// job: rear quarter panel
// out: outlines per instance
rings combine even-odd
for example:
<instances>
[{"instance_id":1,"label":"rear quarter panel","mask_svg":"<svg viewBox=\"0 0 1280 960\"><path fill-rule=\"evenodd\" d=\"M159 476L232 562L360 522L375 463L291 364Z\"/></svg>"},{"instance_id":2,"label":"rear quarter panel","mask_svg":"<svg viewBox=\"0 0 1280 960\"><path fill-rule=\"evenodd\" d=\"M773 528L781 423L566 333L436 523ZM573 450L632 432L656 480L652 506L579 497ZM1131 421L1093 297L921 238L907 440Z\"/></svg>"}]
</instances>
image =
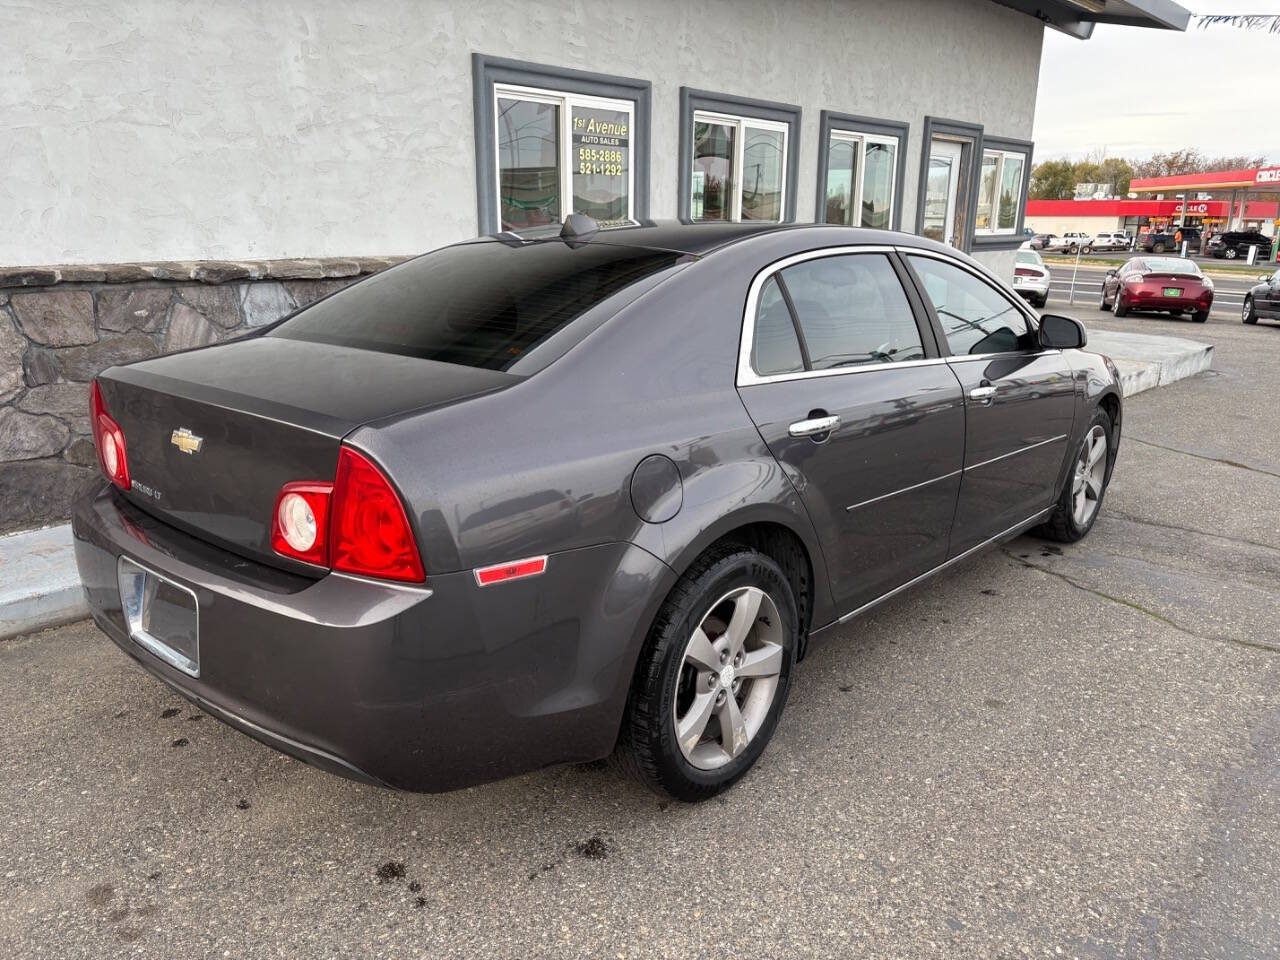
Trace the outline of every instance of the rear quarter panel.
<instances>
[{"instance_id":1,"label":"rear quarter panel","mask_svg":"<svg viewBox=\"0 0 1280 960\"><path fill-rule=\"evenodd\" d=\"M783 233L754 238L708 256L642 296L542 372L504 391L417 415L370 424L355 431L349 441L375 455L400 487L417 525L429 575L616 541L634 542L679 572L716 537L742 523L769 520L792 528L808 546L815 573L814 623L830 608L822 555L794 489L768 450L736 393L735 375L742 314L748 285L760 265L796 250L796 240ZM662 524L642 521L631 504L630 480L637 463L651 454L663 454L677 465L683 490L680 512ZM810 235L809 246L825 245Z\"/></svg>"}]
</instances>

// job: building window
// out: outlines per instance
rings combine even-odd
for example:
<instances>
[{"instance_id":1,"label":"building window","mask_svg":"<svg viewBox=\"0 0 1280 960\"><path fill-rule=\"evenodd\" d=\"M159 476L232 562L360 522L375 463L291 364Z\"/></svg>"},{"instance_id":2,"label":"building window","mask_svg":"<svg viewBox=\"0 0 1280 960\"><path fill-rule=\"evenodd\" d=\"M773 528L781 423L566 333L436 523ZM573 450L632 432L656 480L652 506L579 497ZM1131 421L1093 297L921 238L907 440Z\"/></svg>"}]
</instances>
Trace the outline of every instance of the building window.
<instances>
[{"instance_id":1,"label":"building window","mask_svg":"<svg viewBox=\"0 0 1280 960\"><path fill-rule=\"evenodd\" d=\"M633 221L632 140L634 105L630 102L497 84L494 89L497 156L496 164L499 230L519 230L560 221L571 212L589 215L605 226Z\"/></svg>"},{"instance_id":2,"label":"building window","mask_svg":"<svg viewBox=\"0 0 1280 960\"><path fill-rule=\"evenodd\" d=\"M1026 166L1026 155L1022 153L988 149L984 151L980 175L975 225L976 234L1014 234L1023 200L1023 185Z\"/></svg>"},{"instance_id":3,"label":"building window","mask_svg":"<svg viewBox=\"0 0 1280 960\"><path fill-rule=\"evenodd\" d=\"M881 229L900 229L902 184L905 173L905 154L909 128L906 123L822 111L818 170L816 222Z\"/></svg>"},{"instance_id":4,"label":"building window","mask_svg":"<svg viewBox=\"0 0 1280 960\"><path fill-rule=\"evenodd\" d=\"M827 174L824 223L883 229L891 228L895 192L898 140L834 130L828 139L827 154Z\"/></svg>"},{"instance_id":5,"label":"building window","mask_svg":"<svg viewBox=\"0 0 1280 960\"><path fill-rule=\"evenodd\" d=\"M697 112L693 115L693 156L689 217L694 220L758 220L780 222L784 217L788 125L752 118Z\"/></svg>"},{"instance_id":6,"label":"building window","mask_svg":"<svg viewBox=\"0 0 1280 960\"><path fill-rule=\"evenodd\" d=\"M606 227L648 218L650 83L644 81L513 61L476 54L472 57L476 140L478 221L481 233L519 230L558 223L572 213L588 214Z\"/></svg>"},{"instance_id":7,"label":"building window","mask_svg":"<svg viewBox=\"0 0 1280 960\"><path fill-rule=\"evenodd\" d=\"M798 107L710 94L681 88L681 145L680 216L695 221L724 221L757 220L775 222L794 219L795 172L800 111Z\"/></svg>"}]
</instances>

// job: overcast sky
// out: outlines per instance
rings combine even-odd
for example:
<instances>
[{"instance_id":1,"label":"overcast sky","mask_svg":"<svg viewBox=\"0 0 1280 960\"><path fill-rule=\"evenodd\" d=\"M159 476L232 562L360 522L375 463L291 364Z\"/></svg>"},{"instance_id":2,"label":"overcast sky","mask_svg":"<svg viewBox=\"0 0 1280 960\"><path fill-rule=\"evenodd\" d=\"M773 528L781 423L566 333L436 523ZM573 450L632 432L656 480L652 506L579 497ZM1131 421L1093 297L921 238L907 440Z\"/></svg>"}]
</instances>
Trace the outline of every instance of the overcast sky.
<instances>
[{"instance_id":1,"label":"overcast sky","mask_svg":"<svg viewBox=\"0 0 1280 960\"><path fill-rule=\"evenodd\" d=\"M1037 102L1034 139L1037 161L1068 156L1076 160L1099 147L1109 155L1147 157L1154 153L1193 145L1209 156L1264 154L1280 164L1280 128L1274 95L1263 91L1280 87L1280 35L1223 26L1201 29L1193 23L1187 33L1098 25L1089 41L1078 41L1051 29L1046 30ZM1198 13L1280 13L1280 0L1180 0L1184 6Z\"/></svg>"}]
</instances>

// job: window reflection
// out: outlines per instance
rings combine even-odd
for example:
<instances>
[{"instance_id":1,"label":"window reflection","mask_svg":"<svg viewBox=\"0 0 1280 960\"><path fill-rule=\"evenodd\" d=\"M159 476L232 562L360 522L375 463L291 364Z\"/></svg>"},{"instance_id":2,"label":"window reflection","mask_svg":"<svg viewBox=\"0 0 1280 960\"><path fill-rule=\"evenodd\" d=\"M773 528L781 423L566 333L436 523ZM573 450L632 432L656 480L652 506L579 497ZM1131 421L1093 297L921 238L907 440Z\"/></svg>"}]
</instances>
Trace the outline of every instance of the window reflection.
<instances>
[{"instance_id":1,"label":"window reflection","mask_svg":"<svg viewBox=\"0 0 1280 960\"><path fill-rule=\"evenodd\" d=\"M560 176L557 144L559 125L559 107L553 104L527 100L498 98L498 162L501 230L516 230L557 222L560 218Z\"/></svg>"},{"instance_id":2,"label":"window reflection","mask_svg":"<svg viewBox=\"0 0 1280 960\"><path fill-rule=\"evenodd\" d=\"M743 156L742 220L780 221L782 213L782 201L785 139L782 131L746 128Z\"/></svg>"},{"instance_id":3,"label":"window reflection","mask_svg":"<svg viewBox=\"0 0 1280 960\"><path fill-rule=\"evenodd\" d=\"M693 220L732 220L730 202L733 174L734 129L721 123L694 122L694 154L691 191Z\"/></svg>"},{"instance_id":4,"label":"window reflection","mask_svg":"<svg viewBox=\"0 0 1280 960\"><path fill-rule=\"evenodd\" d=\"M829 143L825 222L831 224L852 225L853 194L856 169L858 144L833 138Z\"/></svg>"},{"instance_id":5,"label":"window reflection","mask_svg":"<svg viewBox=\"0 0 1280 960\"><path fill-rule=\"evenodd\" d=\"M869 228L888 229L891 225L892 201L896 162L896 147L890 144L868 141L866 148L866 155L862 194L862 209L861 226Z\"/></svg>"}]
</instances>

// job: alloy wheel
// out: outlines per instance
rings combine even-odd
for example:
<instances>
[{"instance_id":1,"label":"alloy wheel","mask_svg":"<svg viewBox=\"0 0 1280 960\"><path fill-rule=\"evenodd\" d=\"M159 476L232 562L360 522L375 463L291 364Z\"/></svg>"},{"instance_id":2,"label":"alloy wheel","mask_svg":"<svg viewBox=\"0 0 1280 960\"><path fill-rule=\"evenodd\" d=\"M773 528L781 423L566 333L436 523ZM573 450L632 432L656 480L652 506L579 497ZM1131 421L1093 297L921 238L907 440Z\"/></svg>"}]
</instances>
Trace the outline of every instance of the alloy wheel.
<instances>
[{"instance_id":1,"label":"alloy wheel","mask_svg":"<svg viewBox=\"0 0 1280 960\"><path fill-rule=\"evenodd\" d=\"M785 655L783 625L774 601L760 588L749 586L732 590L715 603L692 634L684 652L673 709L676 738L684 758L697 769L714 770L737 758L761 729L774 702Z\"/></svg>"},{"instance_id":2,"label":"alloy wheel","mask_svg":"<svg viewBox=\"0 0 1280 960\"><path fill-rule=\"evenodd\" d=\"M1077 458L1073 474L1072 512L1076 525L1082 528L1088 525L1096 512L1102 494L1106 468L1107 439L1106 432L1101 425L1094 425L1086 437Z\"/></svg>"}]
</instances>

